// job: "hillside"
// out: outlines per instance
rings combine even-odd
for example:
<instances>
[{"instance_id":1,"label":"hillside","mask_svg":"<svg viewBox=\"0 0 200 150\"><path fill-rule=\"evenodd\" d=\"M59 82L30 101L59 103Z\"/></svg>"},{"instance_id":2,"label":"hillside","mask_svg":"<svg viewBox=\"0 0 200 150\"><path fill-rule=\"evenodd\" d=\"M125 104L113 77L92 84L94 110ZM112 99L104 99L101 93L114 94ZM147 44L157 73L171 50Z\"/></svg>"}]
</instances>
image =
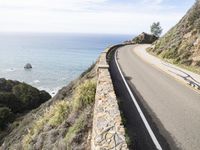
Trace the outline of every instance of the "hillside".
<instances>
[{"instance_id":1,"label":"hillside","mask_svg":"<svg viewBox=\"0 0 200 150\"><path fill-rule=\"evenodd\" d=\"M153 44L152 48L149 49L149 52L175 64L180 65L184 67L200 73L200 0L197 0L193 6L187 13L180 21L180 22L176 25L168 32L161 38Z\"/></svg>"},{"instance_id":2,"label":"hillside","mask_svg":"<svg viewBox=\"0 0 200 150\"><path fill-rule=\"evenodd\" d=\"M43 104L38 108L32 111L23 117L14 122L10 127L7 134L4 138L0 140L0 149L4 150L9 149L21 150L26 149L49 149L47 150L56 149L90 149L90 142L92 126L92 121L93 107L95 98L96 84L96 67L97 66L93 65L76 80L72 81L69 85L63 88L59 91L55 97Z\"/></svg>"},{"instance_id":3,"label":"hillside","mask_svg":"<svg viewBox=\"0 0 200 150\"><path fill-rule=\"evenodd\" d=\"M5 129L10 122L14 121L17 117L22 115L24 113L38 107L40 105L50 99L51 97L48 93L44 91L40 91L37 89L25 83L23 83L16 81L8 80L1 78L0 79L0 131Z\"/></svg>"}]
</instances>

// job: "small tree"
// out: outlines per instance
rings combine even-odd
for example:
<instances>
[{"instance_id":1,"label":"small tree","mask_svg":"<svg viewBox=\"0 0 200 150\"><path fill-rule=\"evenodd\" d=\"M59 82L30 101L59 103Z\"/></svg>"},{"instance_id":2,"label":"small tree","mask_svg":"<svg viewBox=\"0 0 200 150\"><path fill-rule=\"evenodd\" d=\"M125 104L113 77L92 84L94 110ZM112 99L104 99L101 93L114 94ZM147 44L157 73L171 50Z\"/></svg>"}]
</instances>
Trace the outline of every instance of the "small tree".
<instances>
[{"instance_id":1,"label":"small tree","mask_svg":"<svg viewBox=\"0 0 200 150\"><path fill-rule=\"evenodd\" d=\"M161 35L163 30L161 26L160 27L160 22L154 22L151 26L151 33L156 36L159 37Z\"/></svg>"}]
</instances>

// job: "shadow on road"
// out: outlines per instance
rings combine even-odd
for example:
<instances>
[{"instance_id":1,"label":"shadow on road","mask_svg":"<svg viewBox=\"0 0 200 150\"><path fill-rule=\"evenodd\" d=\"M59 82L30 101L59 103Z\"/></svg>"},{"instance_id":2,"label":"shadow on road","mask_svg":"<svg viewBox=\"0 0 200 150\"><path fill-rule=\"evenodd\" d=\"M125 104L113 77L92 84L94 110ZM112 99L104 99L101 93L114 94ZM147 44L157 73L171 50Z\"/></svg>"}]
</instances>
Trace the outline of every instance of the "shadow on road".
<instances>
[{"instance_id":1,"label":"shadow on road","mask_svg":"<svg viewBox=\"0 0 200 150\"><path fill-rule=\"evenodd\" d=\"M156 150L156 148L147 130L130 96L122 79L120 73L119 73L114 59L113 58L111 62L110 60L110 70L111 76L118 101L125 128L126 128L126 133L130 139L128 145L129 145L129 149L140 150ZM163 136L160 134L158 129L148 113L145 110L142 104L139 99L142 97L135 96L142 110L155 134L161 145L163 149L164 150L170 150L170 146L169 145ZM127 81L131 81L131 77L125 77ZM130 88L134 88L133 84ZM134 96L135 95L137 93L133 92ZM136 90L135 88L134 91Z\"/></svg>"}]
</instances>

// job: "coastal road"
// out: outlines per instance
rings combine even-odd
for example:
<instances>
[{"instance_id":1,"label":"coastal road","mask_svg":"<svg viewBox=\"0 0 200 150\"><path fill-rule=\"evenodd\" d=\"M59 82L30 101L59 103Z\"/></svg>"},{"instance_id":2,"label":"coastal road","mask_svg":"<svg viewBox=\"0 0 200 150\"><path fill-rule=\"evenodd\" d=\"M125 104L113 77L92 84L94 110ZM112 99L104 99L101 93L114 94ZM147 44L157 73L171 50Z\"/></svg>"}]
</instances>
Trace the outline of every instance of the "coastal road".
<instances>
[{"instance_id":1,"label":"coastal road","mask_svg":"<svg viewBox=\"0 0 200 150\"><path fill-rule=\"evenodd\" d=\"M200 150L200 94L190 88L179 82L164 72L149 64L139 57L135 52L140 50L139 46L129 45L128 46L124 46L116 50L117 55L117 60L125 78L132 91L143 111L151 127L159 141L163 149L169 149ZM124 102L124 103L121 109L125 109L124 114L129 115L127 120L128 124L127 126L131 129L131 125L135 121L131 113L131 102ZM114 69L114 65L112 62L111 69L111 74L112 78L116 78L119 73ZM140 132L134 131L138 128L135 128L130 132L134 132L139 135L133 135L139 137ZM114 79L114 84L116 87L119 82ZM141 147L141 144L139 144L138 149L146 149ZM119 89L119 86L116 92L120 92L124 91ZM127 100L126 99L122 99L122 103Z\"/></svg>"}]
</instances>

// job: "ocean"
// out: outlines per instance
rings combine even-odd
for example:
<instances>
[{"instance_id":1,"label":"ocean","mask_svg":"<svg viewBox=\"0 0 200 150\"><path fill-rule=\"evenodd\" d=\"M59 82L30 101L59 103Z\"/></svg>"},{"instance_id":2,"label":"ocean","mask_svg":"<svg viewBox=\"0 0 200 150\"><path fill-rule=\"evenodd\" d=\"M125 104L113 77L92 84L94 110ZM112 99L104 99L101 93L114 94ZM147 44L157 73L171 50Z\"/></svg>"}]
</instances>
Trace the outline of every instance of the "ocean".
<instances>
[{"instance_id":1,"label":"ocean","mask_svg":"<svg viewBox=\"0 0 200 150\"><path fill-rule=\"evenodd\" d=\"M123 42L123 41L131 39L134 36L128 35L120 35L98 34L69 34L65 33L61 34L55 33L0 33L0 78L3 78L25 82L41 90L45 90L53 95L61 88L66 85L72 80L76 78L85 70L92 64L95 62L101 52L107 47L111 45ZM30 70L25 70L24 67L26 63L29 63L34 67Z\"/></svg>"}]
</instances>

